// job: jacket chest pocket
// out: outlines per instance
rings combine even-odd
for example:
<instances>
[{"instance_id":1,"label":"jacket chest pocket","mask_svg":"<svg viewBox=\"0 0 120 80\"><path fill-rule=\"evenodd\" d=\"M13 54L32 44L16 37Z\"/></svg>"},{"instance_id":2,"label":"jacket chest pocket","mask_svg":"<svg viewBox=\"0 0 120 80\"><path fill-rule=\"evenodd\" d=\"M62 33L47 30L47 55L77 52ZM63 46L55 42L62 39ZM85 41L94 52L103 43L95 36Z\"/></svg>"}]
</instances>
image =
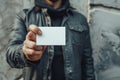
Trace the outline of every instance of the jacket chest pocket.
<instances>
[{"instance_id":1,"label":"jacket chest pocket","mask_svg":"<svg viewBox=\"0 0 120 80\"><path fill-rule=\"evenodd\" d=\"M87 29L88 28L84 25L79 24L77 25L70 25L69 28L69 36L70 34L72 44L79 45L83 45L85 37L85 32Z\"/></svg>"}]
</instances>

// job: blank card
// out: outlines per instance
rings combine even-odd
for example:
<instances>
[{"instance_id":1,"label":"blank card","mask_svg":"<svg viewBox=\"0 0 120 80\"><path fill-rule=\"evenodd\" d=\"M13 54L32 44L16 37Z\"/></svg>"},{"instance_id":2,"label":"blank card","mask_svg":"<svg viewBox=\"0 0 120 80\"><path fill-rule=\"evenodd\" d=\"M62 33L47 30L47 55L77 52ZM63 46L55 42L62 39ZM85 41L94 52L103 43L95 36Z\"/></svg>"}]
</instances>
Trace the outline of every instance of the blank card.
<instances>
[{"instance_id":1,"label":"blank card","mask_svg":"<svg viewBox=\"0 0 120 80\"><path fill-rule=\"evenodd\" d=\"M39 27L42 32L42 35L37 35L36 38L36 45L66 45L66 31L65 27Z\"/></svg>"}]
</instances>

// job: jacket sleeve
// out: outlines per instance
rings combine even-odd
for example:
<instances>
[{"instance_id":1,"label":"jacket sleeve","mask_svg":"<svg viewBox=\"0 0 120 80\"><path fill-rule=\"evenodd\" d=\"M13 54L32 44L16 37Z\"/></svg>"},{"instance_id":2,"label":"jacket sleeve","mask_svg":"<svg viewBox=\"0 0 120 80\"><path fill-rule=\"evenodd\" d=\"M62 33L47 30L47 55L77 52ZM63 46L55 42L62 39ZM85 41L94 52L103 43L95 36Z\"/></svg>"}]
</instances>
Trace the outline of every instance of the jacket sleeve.
<instances>
[{"instance_id":1,"label":"jacket sleeve","mask_svg":"<svg viewBox=\"0 0 120 80\"><path fill-rule=\"evenodd\" d=\"M22 49L23 43L25 39L27 33L26 24L25 26L25 21L24 16L25 18L25 13L24 12L20 12L19 15L16 16L14 25L13 26L12 31L10 36L10 40L9 40L6 54L6 58L9 65L14 68L23 68L24 66L28 66L25 64L29 64L30 61L27 60L24 55Z\"/></svg>"},{"instance_id":2,"label":"jacket sleeve","mask_svg":"<svg viewBox=\"0 0 120 80\"><path fill-rule=\"evenodd\" d=\"M92 54L92 50L90 37L89 28L87 21L85 21L85 23L87 30L83 33L85 33L84 42L84 47L82 61L82 70L83 74L82 72L83 77L82 75L83 79L81 80L95 80L94 69L93 59Z\"/></svg>"}]
</instances>

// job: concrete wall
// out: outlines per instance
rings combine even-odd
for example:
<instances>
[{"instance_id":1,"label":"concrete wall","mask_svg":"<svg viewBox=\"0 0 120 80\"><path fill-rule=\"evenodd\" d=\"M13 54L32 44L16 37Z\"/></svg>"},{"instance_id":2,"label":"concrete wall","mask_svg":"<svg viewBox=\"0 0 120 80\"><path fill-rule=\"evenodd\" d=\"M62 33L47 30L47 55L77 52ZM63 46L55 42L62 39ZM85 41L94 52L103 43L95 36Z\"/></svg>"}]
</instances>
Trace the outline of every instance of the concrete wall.
<instances>
[{"instance_id":1,"label":"concrete wall","mask_svg":"<svg viewBox=\"0 0 120 80\"><path fill-rule=\"evenodd\" d=\"M18 70L10 68L8 64L6 63L5 56L6 46L8 42L9 35L11 30L12 25L14 21L14 17L17 12L23 8L23 1L19 0L0 0L0 80L15 80L15 78L19 77L21 73L21 70Z\"/></svg>"},{"instance_id":2,"label":"concrete wall","mask_svg":"<svg viewBox=\"0 0 120 80\"><path fill-rule=\"evenodd\" d=\"M91 7L89 12L90 16L90 25L92 41L94 57L96 74L97 78L97 80L120 80L120 62L119 64L120 58L120 21L120 0L91 0L90 3Z\"/></svg>"},{"instance_id":3,"label":"concrete wall","mask_svg":"<svg viewBox=\"0 0 120 80\"><path fill-rule=\"evenodd\" d=\"M95 67L96 75L96 80L120 80L120 62L119 64L120 58L120 17L120 1L118 0L71 0L71 3L76 9L87 17L89 21L91 33L91 38L93 49L93 54ZM22 70L15 69L11 68L10 67L6 62L5 57L6 46L8 42L9 37L8 37L11 31L11 28L14 22L15 14L17 13L24 8L28 8L33 6L34 4L34 0L0 0L0 40L0 80L18 80L19 77L21 77L22 71Z\"/></svg>"}]
</instances>

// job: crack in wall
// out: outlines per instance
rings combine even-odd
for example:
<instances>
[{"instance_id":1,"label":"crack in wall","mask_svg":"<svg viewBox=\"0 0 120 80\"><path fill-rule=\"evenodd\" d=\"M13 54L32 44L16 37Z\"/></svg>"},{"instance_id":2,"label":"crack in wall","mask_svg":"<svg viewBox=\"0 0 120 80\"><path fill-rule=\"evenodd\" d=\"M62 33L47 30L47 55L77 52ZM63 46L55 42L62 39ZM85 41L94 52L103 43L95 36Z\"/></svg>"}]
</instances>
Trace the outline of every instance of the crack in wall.
<instances>
[{"instance_id":1,"label":"crack in wall","mask_svg":"<svg viewBox=\"0 0 120 80\"><path fill-rule=\"evenodd\" d=\"M88 14L92 14L91 13L92 12L96 10L98 10L111 13L114 14L120 15L120 8L110 7L112 6L106 6L102 4L90 4L90 7L89 12L91 12Z\"/></svg>"},{"instance_id":2,"label":"crack in wall","mask_svg":"<svg viewBox=\"0 0 120 80\"><path fill-rule=\"evenodd\" d=\"M90 9L98 8L102 8L108 10L120 11L120 8L115 7L111 6L107 6L103 4L90 4Z\"/></svg>"}]
</instances>

